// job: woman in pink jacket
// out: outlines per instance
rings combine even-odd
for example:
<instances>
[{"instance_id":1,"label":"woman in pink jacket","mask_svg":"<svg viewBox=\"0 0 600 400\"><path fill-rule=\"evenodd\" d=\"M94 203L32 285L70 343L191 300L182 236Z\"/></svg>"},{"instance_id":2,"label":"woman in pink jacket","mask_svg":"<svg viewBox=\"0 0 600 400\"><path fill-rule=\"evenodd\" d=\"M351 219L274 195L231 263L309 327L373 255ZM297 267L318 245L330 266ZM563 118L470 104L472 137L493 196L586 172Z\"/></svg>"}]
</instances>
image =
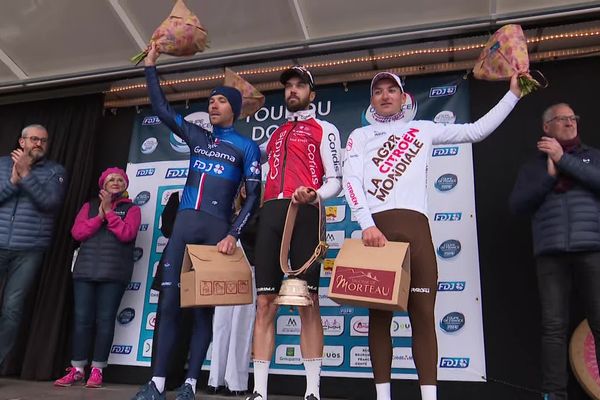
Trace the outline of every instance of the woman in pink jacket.
<instances>
[{"instance_id":1,"label":"woman in pink jacket","mask_svg":"<svg viewBox=\"0 0 600 400\"><path fill-rule=\"evenodd\" d=\"M91 372L86 384L87 387L96 388L102 386L102 369L106 366L113 338L116 315L123 295L133 272L133 255L135 240L140 224L141 215L140 208L132 203L127 194L128 177L122 169L114 167L104 171L99 179L99 196L83 205L77 216L71 232L74 239L82 243L73 269L74 313L73 358L65 376L55 381L55 386L69 386L85 380L84 367L88 365L88 354L93 344L93 356ZM127 323L134 317L134 309L124 309L119 316L121 323Z\"/></svg>"}]
</instances>

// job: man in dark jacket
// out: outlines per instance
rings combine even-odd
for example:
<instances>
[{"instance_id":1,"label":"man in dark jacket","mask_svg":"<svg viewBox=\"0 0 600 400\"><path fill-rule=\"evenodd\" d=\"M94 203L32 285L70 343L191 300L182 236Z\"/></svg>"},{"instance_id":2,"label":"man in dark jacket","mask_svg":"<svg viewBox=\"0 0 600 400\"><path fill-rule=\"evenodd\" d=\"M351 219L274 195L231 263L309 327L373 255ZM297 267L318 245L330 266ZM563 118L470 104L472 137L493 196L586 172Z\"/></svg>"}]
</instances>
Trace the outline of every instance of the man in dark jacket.
<instances>
[{"instance_id":1,"label":"man in dark jacket","mask_svg":"<svg viewBox=\"0 0 600 400\"><path fill-rule=\"evenodd\" d=\"M45 158L48 145L48 133L42 125L30 125L23 129L19 142L19 148L13 151L10 156L0 157L0 278L6 276L6 282L0 317L0 365L14 344L21 320L24 301L41 264L45 248L49 245L54 225L55 215L63 201L66 185L65 171L62 166Z\"/></svg>"},{"instance_id":2,"label":"man in dark jacket","mask_svg":"<svg viewBox=\"0 0 600 400\"><path fill-rule=\"evenodd\" d=\"M542 388L545 400L567 400L567 353L569 304L572 288L576 285L585 302L587 317L595 340L597 361L600 366L600 155L600 151L581 143L577 128L579 118L568 104L560 103L548 108L542 116L544 136L536 143L539 152L533 160L522 167L510 199L511 207L515 212L531 214L532 218L532 228L542 315Z\"/></svg>"}]
</instances>

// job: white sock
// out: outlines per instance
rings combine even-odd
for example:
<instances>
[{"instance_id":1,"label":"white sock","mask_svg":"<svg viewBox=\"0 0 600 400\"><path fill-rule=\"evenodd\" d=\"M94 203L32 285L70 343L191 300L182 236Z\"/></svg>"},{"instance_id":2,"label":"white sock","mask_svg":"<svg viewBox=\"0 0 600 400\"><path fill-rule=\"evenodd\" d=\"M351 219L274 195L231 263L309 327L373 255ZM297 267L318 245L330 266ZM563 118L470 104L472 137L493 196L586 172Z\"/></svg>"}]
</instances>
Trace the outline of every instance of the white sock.
<instances>
[{"instance_id":1,"label":"white sock","mask_svg":"<svg viewBox=\"0 0 600 400\"><path fill-rule=\"evenodd\" d=\"M76 366L78 367L72 367L76 369L76 371L83 374L84 372L84 367L80 367Z\"/></svg>"},{"instance_id":2,"label":"white sock","mask_svg":"<svg viewBox=\"0 0 600 400\"><path fill-rule=\"evenodd\" d=\"M193 390L194 394L196 393L196 387L197 379L191 378L187 378L185 382L185 383L190 384Z\"/></svg>"},{"instance_id":3,"label":"white sock","mask_svg":"<svg viewBox=\"0 0 600 400\"><path fill-rule=\"evenodd\" d=\"M377 400L391 400L391 386L390 382L385 382L387 383L381 383L375 384L376 388L377 398Z\"/></svg>"},{"instance_id":4,"label":"white sock","mask_svg":"<svg viewBox=\"0 0 600 400\"><path fill-rule=\"evenodd\" d=\"M312 394L318 398L316 399L320 399L320 394L319 390L320 386L320 377L322 361L322 358L315 358L311 359L303 359L303 362L306 374L306 383L307 381L305 396L306 397Z\"/></svg>"},{"instance_id":5,"label":"white sock","mask_svg":"<svg viewBox=\"0 0 600 400\"><path fill-rule=\"evenodd\" d=\"M421 390L421 396L422 400L437 400L437 386L435 385L422 385L420 386Z\"/></svg>"},{"instance_id":6,"label":"white sock","mask_svg":"<svg viewBox=\"0 0 600 400\"><path fill-rule=\"evenodd\" d=\"M253 360L254 382L254 392L256 392L262 396L262 400L267 400L267 390L270 361L260 360Z\"/></svg>"},{"instance_id":7,"label":"white sock","mask_svg":"<svg viewBox=\"0 0 600 400\"><path fill-rule=\"evenodd\" d=\"M154 382L157 389L160 393L164 392L165 383L166 379L165 377L152 377L152 381Z\"/></svg>"}]
</instances>

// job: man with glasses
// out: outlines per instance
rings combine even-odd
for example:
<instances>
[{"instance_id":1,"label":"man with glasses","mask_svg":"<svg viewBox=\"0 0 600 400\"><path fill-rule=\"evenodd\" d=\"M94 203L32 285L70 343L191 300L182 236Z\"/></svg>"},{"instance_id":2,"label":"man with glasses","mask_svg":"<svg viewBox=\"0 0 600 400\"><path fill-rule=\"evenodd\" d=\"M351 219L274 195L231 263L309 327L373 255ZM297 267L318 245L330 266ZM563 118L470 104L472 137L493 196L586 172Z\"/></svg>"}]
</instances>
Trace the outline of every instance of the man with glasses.
<instances>
[{"instance_id":1,"label":"man with glasses","mask_svg":"<svg viewBox=\"0 0 600 400\"><path fill-rule=\"evenodd\" d=\"M0 280L6 279L0 315L0 364L2 364L15 342L21 321L24 301L34 281L42 261L45 248L50 244L56 214L63 201L66 187L65 171L62 166L45 158L48 145L48 133L44 127L36 124L24 128L19 139L19 147L8 156L0 157Z\"/></svg>"},{"instance_id":2,"label":"man with glasses","mask_svg":"<svg viewBox=\"0 0 600 400\"><path fill-rule=\"evenodd\" d=\"M582 143L578 133L579 118L568 104L560 103L551 106L544 112L542 118L544 134L537 143L538 152L532 160L521 168L510 199L510 205L514 212L528 214L532 216L533 247L536 263L542 315L542 389L546 400L567 400L567 344L569 332L569 303L574 285L583 298L589 324L596 344L596 360L600 366L600 255L600 151Z\"/></svg>"}]
</instances>

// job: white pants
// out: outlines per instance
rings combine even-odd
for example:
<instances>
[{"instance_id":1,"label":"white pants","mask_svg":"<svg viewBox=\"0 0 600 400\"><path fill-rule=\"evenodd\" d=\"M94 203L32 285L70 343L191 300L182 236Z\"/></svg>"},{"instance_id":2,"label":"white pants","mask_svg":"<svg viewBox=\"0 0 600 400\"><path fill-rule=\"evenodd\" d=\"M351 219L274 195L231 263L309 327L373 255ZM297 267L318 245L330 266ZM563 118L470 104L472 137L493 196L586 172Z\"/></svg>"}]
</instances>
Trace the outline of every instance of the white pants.
<instances>
[{"instance_id":1,"label":"white pants","mask_svg":"<svg viewBox=\"0 0 600 400\"><path fill-rule=\"evenodd\" d=\"M256 311L256 294L254 290L253 303L248 305L226 306L219 306L215 307L213 323L213 336L210 372L208 385L215 387L225 386L233 391L246 391L248 387L249 366L251 355L251 349L253 329Z\"/></svg>"}]
</instances>

